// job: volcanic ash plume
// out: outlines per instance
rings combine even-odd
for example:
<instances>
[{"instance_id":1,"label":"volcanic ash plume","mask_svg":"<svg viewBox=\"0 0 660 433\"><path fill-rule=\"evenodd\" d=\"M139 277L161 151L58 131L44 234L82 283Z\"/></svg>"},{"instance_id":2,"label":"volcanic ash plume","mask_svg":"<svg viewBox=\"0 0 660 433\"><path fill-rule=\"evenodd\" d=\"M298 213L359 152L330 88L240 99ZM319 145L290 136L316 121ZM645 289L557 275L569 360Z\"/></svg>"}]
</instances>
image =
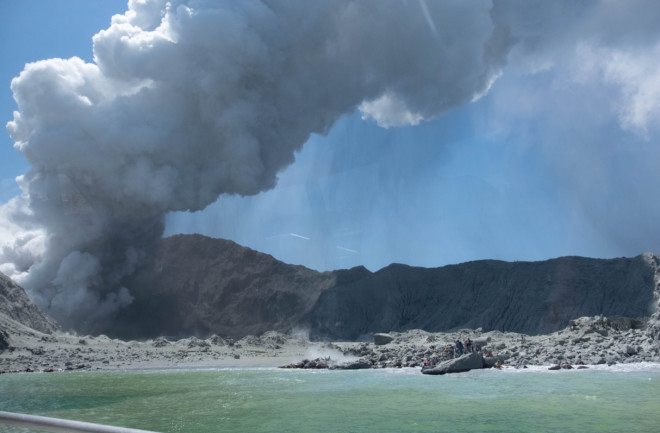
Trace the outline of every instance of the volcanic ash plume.
<instances>
[{"instance_id":1,"label":"volcanic ash plume","mask_svg":"<svg viewBox=\"0 0 660 433\"><path fill-rule=\"evenodd\" d=\"M78 58L45 60L27 65L11 86L19 109L7 126L16 148L32 166L19 180L23 194L4 206L0 228L5 234L0 269L26 286L37 303L66 326L84 330L131 302L131 276L148 260L162 232L164 216L170 211L201 210L222 194L250 195L275 187L277 173L294 161L294 154L313 133L326 133L338 118L357 109L384 127L419 123L485 93L498 74L508 44L506 31L492 24L489 2L361 1L276 1L130 0L127 13L113 17L110 27L94 36L94 63L87 63Z\"/></svg>"}]
</instances>

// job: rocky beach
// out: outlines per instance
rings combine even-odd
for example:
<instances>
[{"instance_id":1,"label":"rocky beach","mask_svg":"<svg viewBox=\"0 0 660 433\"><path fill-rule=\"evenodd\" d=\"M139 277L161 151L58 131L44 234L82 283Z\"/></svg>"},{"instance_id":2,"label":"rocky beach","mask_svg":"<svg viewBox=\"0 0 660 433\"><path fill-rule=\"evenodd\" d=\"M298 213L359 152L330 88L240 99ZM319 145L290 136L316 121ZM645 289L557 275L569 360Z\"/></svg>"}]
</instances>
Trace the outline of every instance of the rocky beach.
<instances>
[{"instance_id":1,"label":"rocky beach","mask_svg":"<svg viewBox=\"0 0 660 433\"><path fill-rule=\"evenodd\" d=\"M124 341L103 336L80 336L58 331L48 334L33 330L17 323L3 323L7 336L3 337L4 350L0 355L0 369L3 373L16 372L47 372L81 370L87 371L135 369L261 367L318 368L393 368L410 367L421 368L425 362L436 362L446 359L456 340L477 342L484 356L489 352L505 366L520 368L533 365L550 366L570 366L648 362L660 362L660 343L648 335L646 329L638 328L642 323L596 316L577 319L565 329L546 335L533 336L495 331L486 332L466 329L449 333L431 333L420 330L412 330L400 333L377 334L372 342L340 342L324 343L310 341L302 332L297 335L268 332L260 336L247 336L237 341L216 336L201 340L195 337L173 340L162 337L144 341Z\"/></svg>"}]
</instances>

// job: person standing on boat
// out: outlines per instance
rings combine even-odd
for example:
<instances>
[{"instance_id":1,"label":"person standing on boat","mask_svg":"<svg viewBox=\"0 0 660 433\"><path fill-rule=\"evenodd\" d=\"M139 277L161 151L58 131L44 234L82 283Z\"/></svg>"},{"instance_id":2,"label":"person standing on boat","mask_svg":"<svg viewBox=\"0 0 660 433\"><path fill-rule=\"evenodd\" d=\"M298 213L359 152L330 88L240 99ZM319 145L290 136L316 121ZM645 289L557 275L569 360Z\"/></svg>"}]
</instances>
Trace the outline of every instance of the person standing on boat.
<instances>
[{"instance_id":1,"label":"person standing on boat","mask_svg":"<svg viewBox=\"0 0 660 433\"><path fill-rule=\"evenodd\" d=\"M458 356L461 356L463 353L464 348L463 344L460 340L456 340L456 352Z\"/></svg>"}]
</instances>

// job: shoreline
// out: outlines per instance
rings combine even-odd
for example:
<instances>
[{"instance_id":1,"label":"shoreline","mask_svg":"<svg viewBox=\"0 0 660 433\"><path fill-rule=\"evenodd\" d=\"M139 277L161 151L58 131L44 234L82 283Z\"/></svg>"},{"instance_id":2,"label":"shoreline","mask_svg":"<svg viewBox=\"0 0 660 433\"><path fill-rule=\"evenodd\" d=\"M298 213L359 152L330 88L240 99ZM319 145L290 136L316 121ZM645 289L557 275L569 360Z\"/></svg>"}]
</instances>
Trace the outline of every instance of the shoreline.
<instances>
[{"instance_id":1,"label":"shoreline","mask_svg":"<svg viewBox=\"0 0 660 433\"><path fill-rule=\"evenodd\" d=\"M644 361L632 363L607 365L583 365L584 368L560 369L552 369L552 364L538 365L531 365L523 367L517 367L509 365L503 365L501 369L488 368L476 369L457 373L465 373L491 370L503 373L529 373L568 374L586 371L596 372L615 373L656 372L660 374L660 362L650 362ZM210 366L197 365L193 366L161 366L94 369L68 370L55 370L51 373L99 373L182 372L227 371L237 371L241 370L248 371L300 371L305 369L282 368L282 366L234 365ZM364 370L371 371L401 371L405 374L421 374L421 367L412 367L382 368L376 367ZM49 374L44 370L37 370L33 371L1 371L0 375L29 375ZM329 372L350 371L347 369L320 369Z\"/></svg>"},{"instance_id":2,"label":"shoreline","mask_svg":"<svg viewBox=\"0 0 660 433\"><path fill-rule=\"evenodd\" d=\"M114 371L137 370L238 368L271 368L309 364L308 368L329 368L348 363L360 363L362 368L386 368L421 367L426 360L441 360L447 348L452 346L456 340L482 342L484 351L490 351L506 366L512 367L565 365L586 366L650 363L660 363L660 342L652 338L642 329L625 329L601 316L579 318L565 329L546 335L530 336L517 333L466 329L450 332L430 332L415 330L387 333L385 342L381 339L368 342L336 342L330 343L309 341L304 335L287 335L272 331L259 336L247 336L239 340L225 339L215 335L204 340L194 337L171 341L161 337L144 341L125 341L102 336L82 336L59 332L44 334L13 322L9 330L8 347L0 353L0 372Z\"/></svg>"}]
</instances>

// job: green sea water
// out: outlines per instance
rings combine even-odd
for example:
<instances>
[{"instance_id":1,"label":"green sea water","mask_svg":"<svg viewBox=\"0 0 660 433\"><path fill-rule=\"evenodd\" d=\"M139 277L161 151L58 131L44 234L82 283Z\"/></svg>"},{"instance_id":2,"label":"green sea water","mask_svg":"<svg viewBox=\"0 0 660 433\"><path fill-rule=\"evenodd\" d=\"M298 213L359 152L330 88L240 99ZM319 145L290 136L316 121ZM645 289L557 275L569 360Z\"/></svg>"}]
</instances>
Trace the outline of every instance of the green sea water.
<instances>
[{"instance_id":1,"label":"green sea water","mask_svg":"<svg viewBox=\"0 0 660 433\"><path fill-rule=\"evenodd\" d=\"M536 432L639 432L656 433L660 431L660 367L656 364L629 368L611 368L550 372L545 369L525 370L486 370L441 376L424 376L416 369L400 369L349 371L311 371L268 369L181 370L12 374L0 375L0 410L26 413L164 432ZM23 432L28 430L0 425L0 433Z\"/></svg>"}]
</instances>

